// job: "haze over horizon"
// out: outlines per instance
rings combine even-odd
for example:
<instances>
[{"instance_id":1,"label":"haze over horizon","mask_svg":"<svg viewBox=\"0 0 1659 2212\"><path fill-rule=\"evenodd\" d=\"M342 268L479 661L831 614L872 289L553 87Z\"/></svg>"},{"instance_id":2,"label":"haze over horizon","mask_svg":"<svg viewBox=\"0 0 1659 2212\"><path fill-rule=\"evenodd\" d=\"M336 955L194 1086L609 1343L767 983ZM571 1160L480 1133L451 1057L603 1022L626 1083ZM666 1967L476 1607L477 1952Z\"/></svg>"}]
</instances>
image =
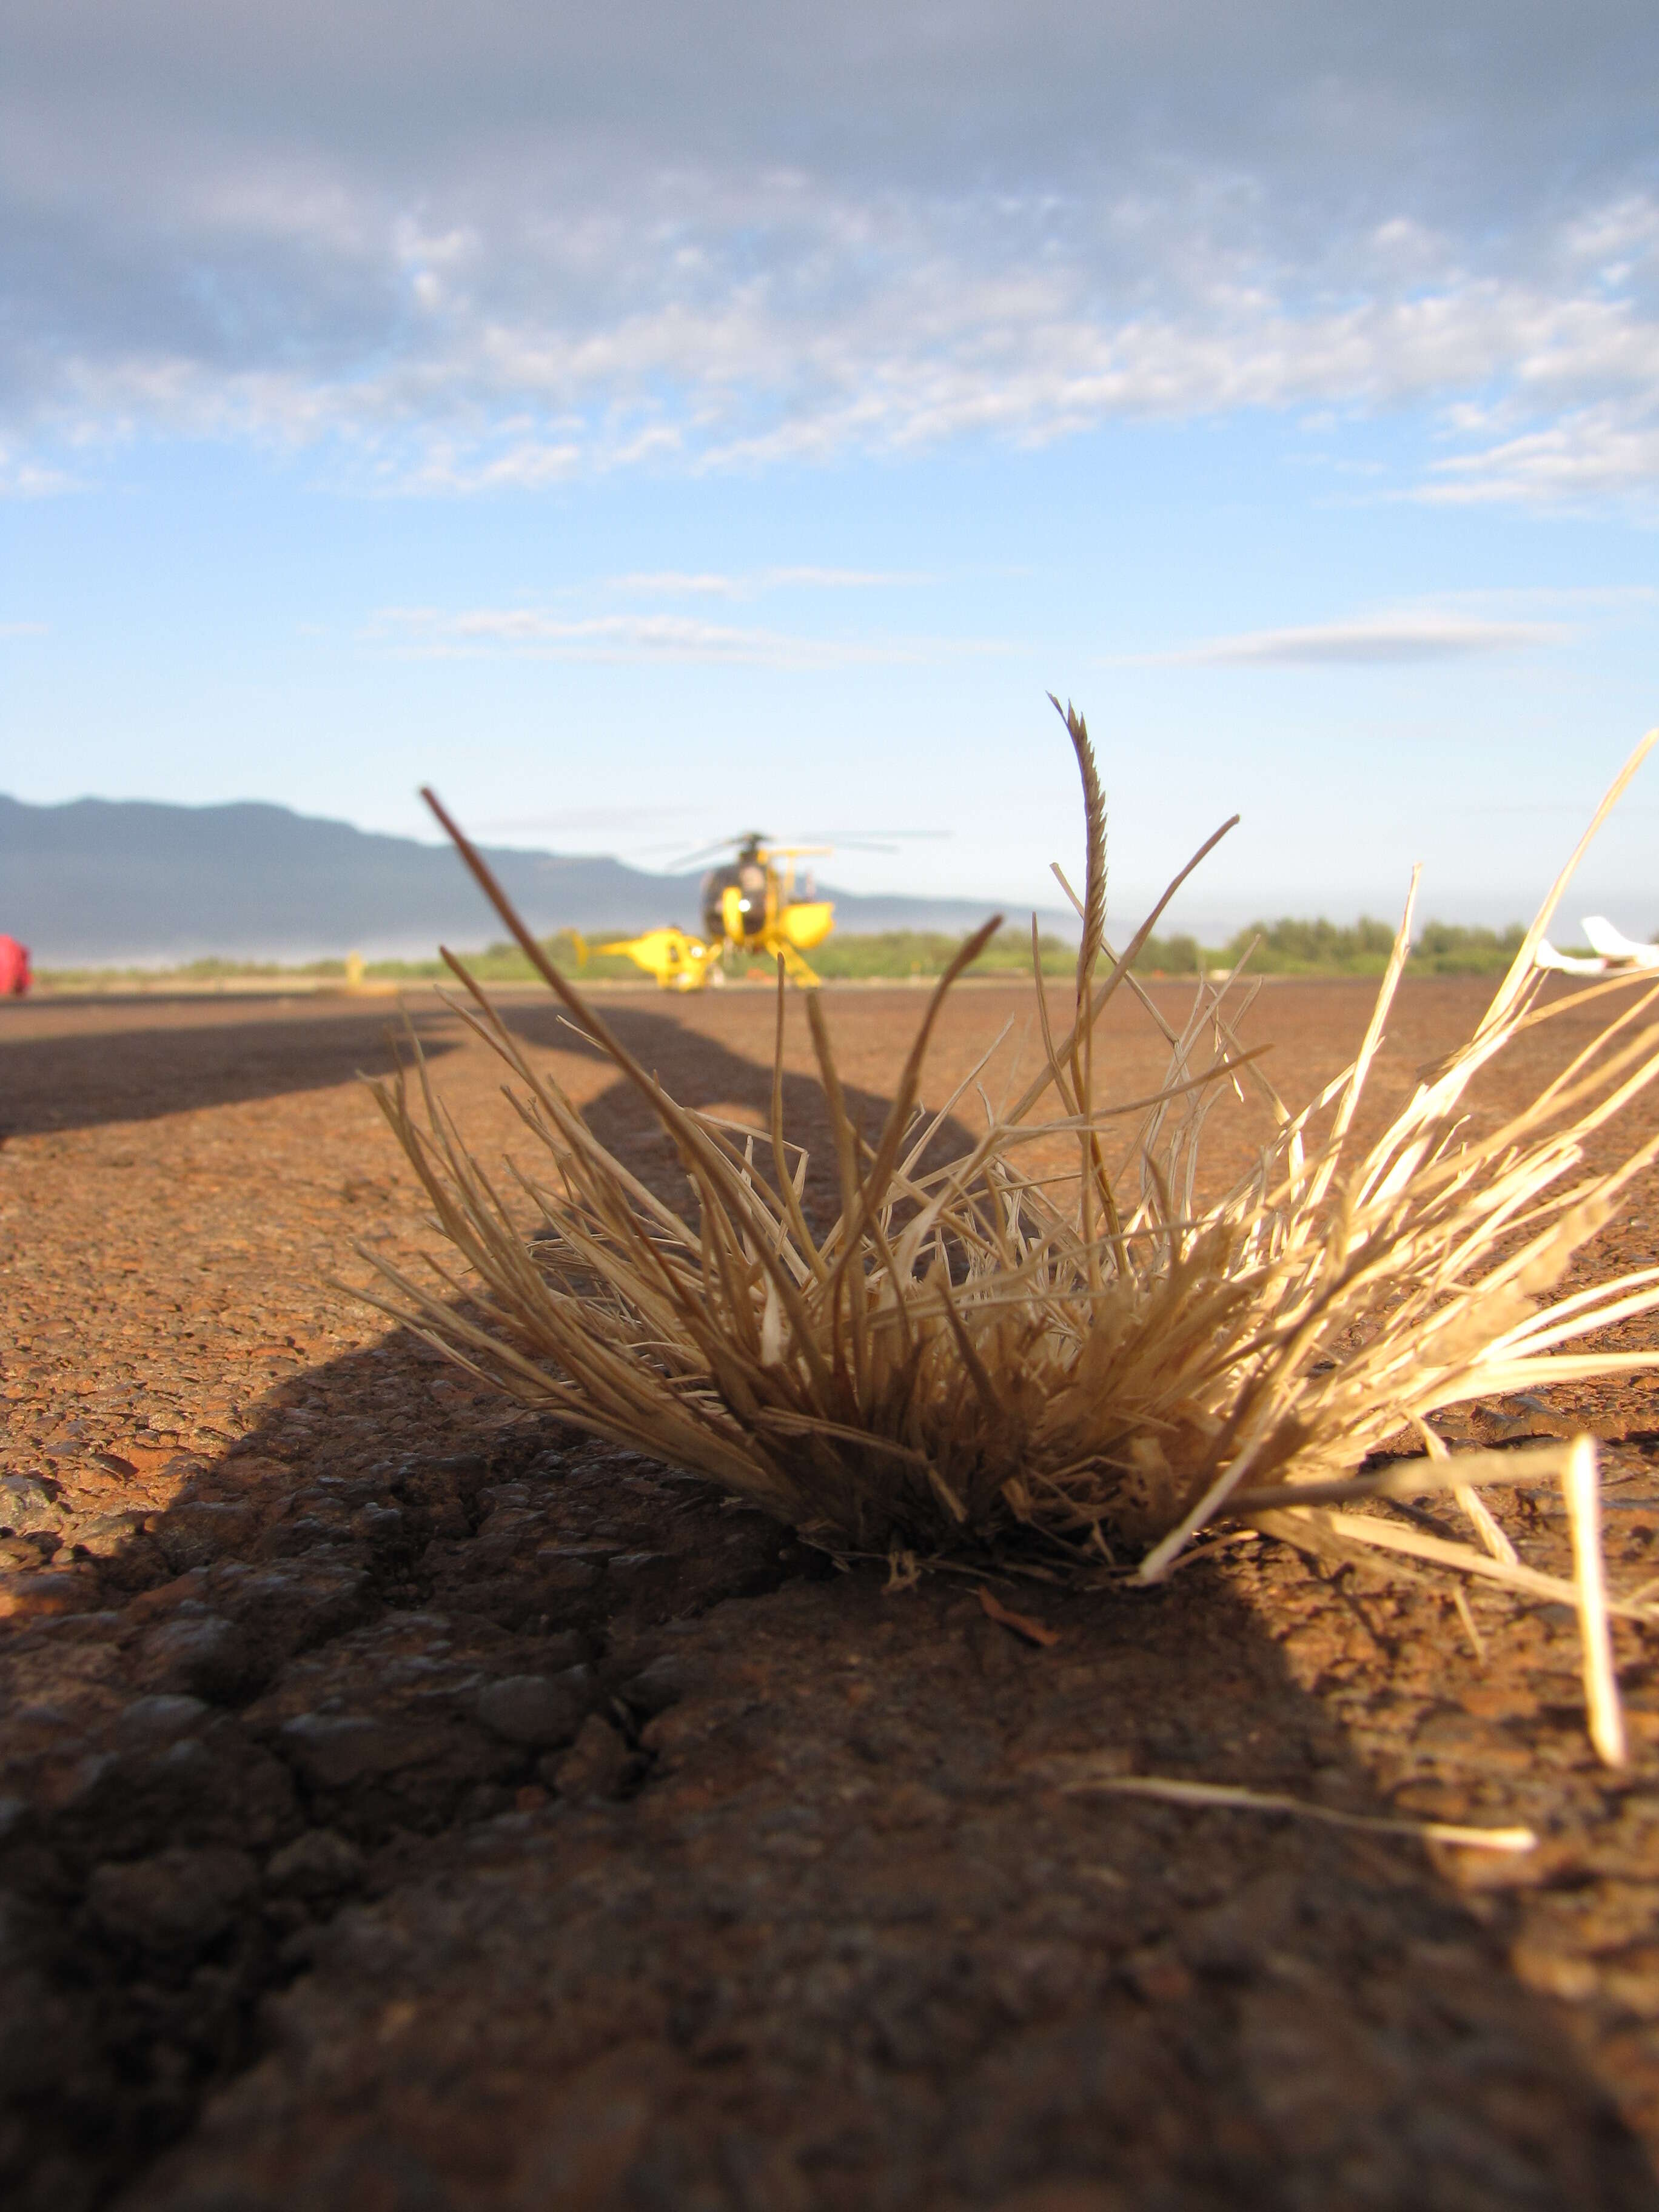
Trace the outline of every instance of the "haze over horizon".
<instances>
[{"instance_id":1,"label":"haze over horizon","mask_svg":"<svg viewBox=\"0 0 1659 2212\"><path fill-rule=\"evenodd\" d=\"M491 844L609 854L649 870L753 820L783 836L862 829L946 833L834 861L847 887L1047 906L1080 842L1072 762L1043 692L1075 698L1096 733L1112 810L1114 919L1127 921L1227 813L1245 817L1171 921L1204 933L1262 912L1395 915L1419 859L1424 915L1503 924L1529 913L1629 746L1659 714L1659 15L1632 1L1224 8L1218 0L812 8L714 1L688 21L655 0L609 13L501 0L410 13L378 0L258 9L248 0L0 1L0 671L10 738L0 783L34 805L91 793L205 805L252 797L403 836L431 837L415 787L429 780ZM1650 770L1568 902L1646 935L1659 923L1659 785Z\"/></svg>"},{"instance_id":2,"label":"haze over horizon","mask_svg":"<svg viewBox=\"0 0 1659 2212\"><path fill-rule=\"evenodd\" d=\"M503 927L453 850L255 801L198 807L136 800L76 799L40 809L0 792L0 890L7 921L29 945L37 967L165 966L205 957L289 963L360 953L368 958L432 958L441 941L465 952L501 941ZM487 845L483 849L522 917L540 935L574 927L593 935L629 934L666 923L700 927L703 870L640 871L609 858ZM987 920L994 902L848 893L826 881L817 890L834 901L842 933L918 930L961 935ZM1068 910L1041 911L1042 927L1076 940Z\"/></svg>"}]
</instances>

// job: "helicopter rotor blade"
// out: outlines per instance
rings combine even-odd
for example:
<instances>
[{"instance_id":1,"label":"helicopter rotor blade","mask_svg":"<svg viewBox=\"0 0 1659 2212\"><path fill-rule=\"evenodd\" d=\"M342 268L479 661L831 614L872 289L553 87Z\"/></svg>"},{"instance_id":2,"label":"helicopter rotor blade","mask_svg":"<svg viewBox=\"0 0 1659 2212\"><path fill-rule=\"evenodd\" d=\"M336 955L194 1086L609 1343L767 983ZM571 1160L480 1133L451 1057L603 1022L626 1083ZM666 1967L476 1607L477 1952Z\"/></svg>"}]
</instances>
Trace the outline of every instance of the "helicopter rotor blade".
<instances>
[{"instance_id":1,"label":"helicopter rotor blade","mask_svg":"<svg viewBox=\"0 0 1659 2212\"><path fill-rule=\"evenodd\" d=\"M689 852L681 853L663 864L665 872L676 872L708 864L752 841L779 858L833 848L875 852L893 852L901 842L945 840L954 833L941 830L831 830L808 832L799 845L776 843L763 831L747 831L713 842Z\"/></svg>"},{"instance_id":2,"label":"helicopter rotor blade","mask_svg":"<svg viewBox=\"0 0 1659 2212\"><path fill-rule=\"evenodd\" d=\"M863 831L829 830L810 833L813 842L830 845L841 849L885 853L897 850L902 844L947 840L953 834L947 830L925 830Z\"/></svg>"},{"instance_id":3,"label":"helicopter rotor blade","mask_svg":"<svg viewBox=\"0 0 1659 2212\"><path fill-rule=\"evenodd\" d=\"M696 866L719 858L722 854L738 848L748 841L748 832L716 841L687 853L683 853L665 864L668 872L673 872Z\"/></svg>"}]
</instances>

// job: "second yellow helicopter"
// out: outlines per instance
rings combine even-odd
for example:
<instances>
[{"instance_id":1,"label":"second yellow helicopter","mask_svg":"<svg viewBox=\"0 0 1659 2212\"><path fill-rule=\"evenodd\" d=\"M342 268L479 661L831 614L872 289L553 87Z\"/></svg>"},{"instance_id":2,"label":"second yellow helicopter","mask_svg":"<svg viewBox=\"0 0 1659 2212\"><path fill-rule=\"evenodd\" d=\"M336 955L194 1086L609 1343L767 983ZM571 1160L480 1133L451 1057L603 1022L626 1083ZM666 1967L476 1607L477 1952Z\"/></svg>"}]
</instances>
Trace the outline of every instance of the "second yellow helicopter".
<instances>
[{"instance_id":1,"label":"second yellow helicopter","mask_svg":"<svg viewBox=\"0 0 1659 2212\"><path fill-rule=\"evenodd\" d=\"M745 955L781 961L797 984L816 986L820 980L803 956L829 937L834 926L832 902L794 896L796 860L830 851L830 847L769 847L760 832L738 838L735 860L708 872L701 887L702 934L699 937L672 925L592 947L576 935L577 957L584 963L591 953L624 955L656 979L660 988L688 992L724 983L729 956Z\"/></svg>"}]
</instances>

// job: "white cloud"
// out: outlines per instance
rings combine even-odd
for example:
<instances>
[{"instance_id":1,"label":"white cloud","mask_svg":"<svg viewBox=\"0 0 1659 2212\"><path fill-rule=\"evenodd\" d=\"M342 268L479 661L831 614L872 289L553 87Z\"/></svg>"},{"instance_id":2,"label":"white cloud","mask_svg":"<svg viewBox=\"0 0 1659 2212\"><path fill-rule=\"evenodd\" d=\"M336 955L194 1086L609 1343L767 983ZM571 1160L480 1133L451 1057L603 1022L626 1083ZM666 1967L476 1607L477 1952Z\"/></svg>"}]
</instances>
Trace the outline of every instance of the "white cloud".
<instances>
[{"instance_id":1,"label":"white cloud","mask_svg":"<svg viewBox=\"0 0 1659 2212\"><path fill-rule=\"evenodd\" d=\"M50 497L79 489L78 481L70 471L0 447L0 497L28 499Z\"/></svg>"},{"instance_id":2,"label":"white cloud","mask_svg":"<svg viewBox=\"0 0 1659 2212\"><path fill-rule=\"evenodd\" d=\"M773 567L740 574L666 572L629 574L607 580L609 587L617 592L667 596L705 596L741 600L787 589L826 590L870 589L922 585L935 580L920 572L849 570L816 566Z\"/></svg>"},{"instance_id":3,"label":"white cloud","mask_svg":"<svg viewBox=\"0 0 1659 2212\"><path fill-rule=\"evenodd\" d=\"M1133 657L1142 664L1255 666L1287 666L1330 665L1387 665L1444 660L1522 650L1569 642L1574 634L1565 623L1540 620L1503 620L1449 611L1407 611L1352 620L1216 637L1160 654Z\"/></svg>"},{"instance_id":4,"label":"white cloud","mask_svg":"<svg viewBox=\"0 0 1659 2212\"><path fill-rule=\"evenodd\" d=\"M860 665L916 665L969 653L996 654L1010 649L999 641L984 639L854 638L822 637L720 623L665 612L568 616L532 608L475 608L450 612L428 608L389 608L380 611L366 634L367 641L434 657L502 651L538 658L631 662L681 661L817 671Z\"/></svg>"},{"instance_id":5,"label":"white cloud","mask_svg":"<svg viewBox=\"0 0 1659 2212\"><path fill-rule=\"evenodd\" d=\"M1428 0L1242 10L1210 0L1103 9L1042 0L1017 13L976 0L765 11L708 0L694 53L659 0L605 15L498 0L394 15L386 0L256 9L249 0L134 0L114 15L84 0L19 10L9 94L0 95L1 427L46 489L69 443L157 432L324 447L353 482L410 492L483 493L639 466L749 470L985 438L1040 444L1121 417L1189 418L1243 410L1425 410L1442 442L1420 489L1431 499L1602 502L1659 493L1659 199L1647 106L1659 18L1622 0L1469 0L1455 40Z\"/></svg>"},{"instance_id":6,"label":"white cloud","mask_svg":"<svg viewBox=\"0 0 1659 2212\"><path fill-rule=\"evenodd\" d=\"M1437 462L1419 496L1442 504L1504 503L1589 507L1640 488L1659 489L1659 399L1657 396L1633 407L1613 403L1571 411L1553 423Z\"/></svg>"},{"instance_id":7,"label":"white cloud","mask_svg":"<svg viewBox=\"0 0 1659 2212\"><path fill-rule=\"evenodd\" d=\"M714 470L830 461L852 451L903 453L971 437L1042 445L1116 418L1194 418L1244 410L1431 408L1445 445L1419 489L1430 500L1601 501L1659 489L1659 321L1627 291L1607 297L1594 270L1556 270L1554 283L1470 273L1443 241L1437 276L1395 285L1385 252L1355 265L1349 297L1333 302L1239 247L1184 270L1168 255L1157 299L1125 308L1106 291L1085 239L1031 240L1030 223L973 206L885 212L885 253L850 270L839 249L856 211L822 210L816 234L775 241L767 270L738 281L737 242L710 232L689 288L646 223L616 240L615 301L569 301L556 266L534 267L497 240L495 262L514 264L511 301L434 291L386 362L234 367L187 356L132 353L73 361L35 427L253 437L295 447L327 443L357 480L396 490L457 493L530 489L653 462Z\"/></svg>"}]
</instances>

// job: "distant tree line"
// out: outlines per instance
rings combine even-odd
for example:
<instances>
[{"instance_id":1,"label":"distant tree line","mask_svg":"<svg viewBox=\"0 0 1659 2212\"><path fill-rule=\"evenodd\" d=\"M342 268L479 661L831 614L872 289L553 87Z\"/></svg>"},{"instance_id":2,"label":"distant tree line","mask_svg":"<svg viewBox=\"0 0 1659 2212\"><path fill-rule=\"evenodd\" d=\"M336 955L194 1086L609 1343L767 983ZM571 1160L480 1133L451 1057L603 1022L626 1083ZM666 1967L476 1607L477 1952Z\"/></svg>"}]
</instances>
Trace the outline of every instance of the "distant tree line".
<instances>
[{"instance_id":1,"label":"distant tree line","mask_svg":"<svg viewBox=\"0 0 1659 2212\"><path fill-rule=\"evenodd\" d=\"M1149 938L1135 961L1136 972L1178 975L1229 969L1247 958L1250 972L1263 975L1381 975L1393 948L1395 932L1391 926L1365 916L1350 927L1325 921L1284 917L1276 921L1255 921L1219 947L1205 948L1191 935ZM1512 961L1525 935L1522 926L1515 924L1501 932L1431 921L1413 940L1407 970L1421 974L1482 974L1500 971Z\"/></svg>"},{"instance_id":2,"label":"distant tree line","mask_svg":"<svg viewBox=\"0 0 1659 2212\"><path fill-rule=\"evenodd\" d=\"M1248 958L1248 971L1258 975L1376 976L1385 966L1395 939L1391 926L1367 917L1345 927L1327 921L1285 917L1254 922L1218 947L1206 947L1192 934L1153 935L1146 941L1133 962L1137 975L1177 977L1225 972ZM963 940L945 933L896 931L871 933L836 933L810 957L825 980L886 980L933 977L942 972ZM1501 932L1430 921L1413 940L1408 971L1421 975L1485 974L1500 971L1513 959L1525 933L1517 923ZM320 960L289 966L206 957L164 971L143 971L150 982L169 975L194 982L289 975L327 979L347 976L345 960ZM624 955L591 954L584 969L572 933L563 931L543 941L562 969L594 981L640 980L640 972ZM974 966L980 974L1030 974L1032 953L1030 932L1008 927L994 937ZM518 945L503 941L465 956L473 973L484 982L530 981L534 971ZM360 971L368 978L414 981L447 978L443 963L429 959L370 961ZM1043 973L1060 977L1074 971L1077 949L1060 937L1045 933L1037 941ZM139 970L44 970L39 979L49 988L128 975L138 981Z\"/></svg>"}]
</instances>

